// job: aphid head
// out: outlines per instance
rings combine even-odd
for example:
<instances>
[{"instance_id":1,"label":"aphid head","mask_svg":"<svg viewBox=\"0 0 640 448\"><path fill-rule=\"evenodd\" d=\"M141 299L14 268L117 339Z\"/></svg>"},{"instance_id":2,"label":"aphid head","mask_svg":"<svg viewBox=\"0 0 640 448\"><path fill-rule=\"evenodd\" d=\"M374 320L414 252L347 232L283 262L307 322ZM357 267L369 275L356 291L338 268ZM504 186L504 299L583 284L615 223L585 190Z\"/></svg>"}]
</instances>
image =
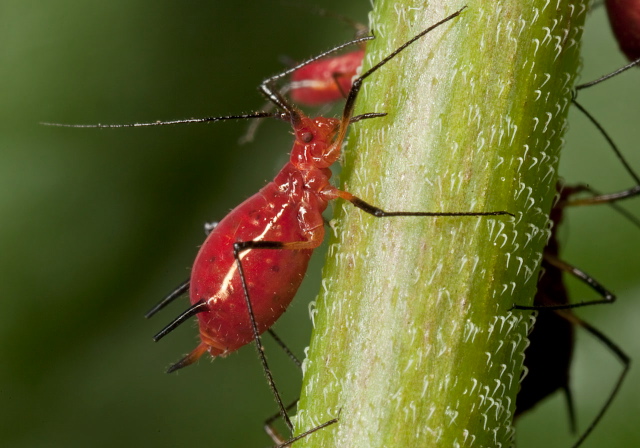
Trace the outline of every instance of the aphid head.
<instances>
[{"instance_id":1,"label":"aphid head","mask_svg":"<svg viewBox=\"0 0 640 448\"><path fill-rule=\"evenodd\" d=\"M332 118L328 118L320 117L316 118L300 117L300 121L294 127L295 142L291 154L291 163L295 165L298 169L305 170L316 168L321 169L326 168L336 162L340 154L339 144L334 141L339 125L339 120Z\"/></svg>"}]
</instances>

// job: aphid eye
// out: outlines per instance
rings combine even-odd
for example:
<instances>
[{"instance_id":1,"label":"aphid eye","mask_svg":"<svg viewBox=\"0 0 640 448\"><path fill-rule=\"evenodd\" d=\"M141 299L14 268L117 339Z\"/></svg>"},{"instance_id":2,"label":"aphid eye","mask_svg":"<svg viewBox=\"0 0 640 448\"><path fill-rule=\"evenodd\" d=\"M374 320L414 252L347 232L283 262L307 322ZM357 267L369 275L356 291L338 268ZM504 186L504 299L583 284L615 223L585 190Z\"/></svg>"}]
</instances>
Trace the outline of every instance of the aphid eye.
<instances>
[{"instance_id":1,"label":"aphid eye","mask_svg":"<svg viewBox=\"0 0 640 448\"><path fill-rule=\"evenodd\" d=\"M313 134L310 132L304 132L300 135L300 139L305 143L310 143L313 139Z\"/></svg>"}]
</instances>

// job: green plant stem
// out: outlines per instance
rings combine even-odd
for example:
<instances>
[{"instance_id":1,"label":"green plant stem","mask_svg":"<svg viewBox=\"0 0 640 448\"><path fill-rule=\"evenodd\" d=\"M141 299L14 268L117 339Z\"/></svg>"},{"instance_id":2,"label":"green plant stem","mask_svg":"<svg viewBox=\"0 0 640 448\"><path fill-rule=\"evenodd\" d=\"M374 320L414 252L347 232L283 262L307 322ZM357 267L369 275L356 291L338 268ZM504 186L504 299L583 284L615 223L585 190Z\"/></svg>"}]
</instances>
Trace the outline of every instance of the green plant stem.
<instances>
[{"instance_id":1,"label":"green plant stem","mask_svg":"<svg viewBox=\"0 0 640 448\"><path fill-rule=\"evenodd\" d=\"M353 125L342 172L342 188L387 211L509 211L517 217L415 217L375 218L345 203L337 206L322 290L313 313L314 331L308 356L296 426L299 432L339 415L339 422L296 443L298 447L401 447L510 446L513 441L513 416L527 334L533 320L530 313L511 309L512 305L532 303L542 253L549 231L548 215L555 193L557 163L578 64L579 41L586 12L586 0L469 0L462 15L432 32L366 80L356 113L387 112L388 116ZM465 4L451 1L383 0L376 2L371 24L377 38L368 45L365 70L411 37Z\"/></svg>"}]
</instances>

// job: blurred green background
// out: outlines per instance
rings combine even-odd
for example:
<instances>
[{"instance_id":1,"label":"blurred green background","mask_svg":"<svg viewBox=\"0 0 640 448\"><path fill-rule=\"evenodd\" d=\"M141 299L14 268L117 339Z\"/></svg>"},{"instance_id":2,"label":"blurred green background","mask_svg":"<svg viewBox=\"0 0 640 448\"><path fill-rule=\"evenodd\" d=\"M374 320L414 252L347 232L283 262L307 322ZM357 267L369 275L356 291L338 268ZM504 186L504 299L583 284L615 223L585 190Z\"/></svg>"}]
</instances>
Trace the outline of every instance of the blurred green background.
<instances>
[{"instance_id":1,"label":"blurred green background","mask_svg":"<svg viewBox=\"0 0 640 448\"><path fill-rule=\"evenodd\" d=\"M187 306L184 300L147 322L143 312L189 275L189 267L203 237L202 224L220 217L270 179L287 159L290 143L289 129L283 122L264 123L255 143L237 146L247 124L231 123L136 129L66 129L40 126L41 121L68 123L126 123L249 112L264 104L255 88L263 78L282 69L282 55L299 60L350 38L353 31L339 22L305 13L303 9L279 2L157 1L114 0L107 2L4 0L0 5L0 80L4 98L0 116L0 272L2 296L0 303L0 445L4 447L168 447L267 446L270 440L261 431L262 421L276 409L253 348L167 376L163 370L196 345L195 325L185 325L156 345L150 337ZM640 359L640 231L605 206L571 211L561 233L566 259L594 275L619 295L618 304L581 310L579 314L608 334L636 360ZM595 129L574 109L560 173L570 182L584 181L603 191L626 188L632 184ZM640 72L636 70L581 94L581 101L598 116L639 170ZM619 369L615 359L590 336L580 333L573 373L579 423L585 425L603 402ZM613 407L585 446L640 447L638 369L634 369ZM569 447L571 442L562 396L556 396L522 419L518 434L519 447ZM601 8L588 19L582 80L590 80L623 64ZM316 296L323 253L317 254L298 298L275 328L300 356L309 339L308 303ZM296 397L301 375L268 340L267 348L276 378L287 401ZM318 1L314 3L366 23L369 2ZM574 299L593 298L594 293L571 281ZM624 204L640 216L640 199Z\"/></svg>"}]
</instances>

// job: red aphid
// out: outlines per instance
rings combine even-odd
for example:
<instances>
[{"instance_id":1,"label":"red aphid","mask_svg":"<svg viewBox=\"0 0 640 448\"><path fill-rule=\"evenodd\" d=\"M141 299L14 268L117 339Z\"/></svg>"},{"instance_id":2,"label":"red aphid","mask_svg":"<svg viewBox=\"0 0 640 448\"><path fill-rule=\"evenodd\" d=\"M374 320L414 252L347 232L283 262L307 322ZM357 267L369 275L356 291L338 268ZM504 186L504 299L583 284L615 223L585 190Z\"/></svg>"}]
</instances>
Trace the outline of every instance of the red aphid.
<instances>
[{"instance_id":1,"label":"red aphid","mask_svg":"<svg viewBox=\"0 0 640 448\"><path fill-rule=\"evenodd\" d=\"M606 0L606 6L610 23L617 40L619 44L620 48L631 62L640 58L640 0Z\"/></svg>"},{"instance_id":2,"label":"red aphid","mask_svg":"<svg viewBox=\"0 0 640 448\"><path fill-rule=\"evenodd\" d=\"M341 142L333 142L339 123L338 119L318 117L313 119L302 116L295 128L296 138L290 160L272 182L237 207L218 224L200 249L193 266L190 284L190 298L192 305L204 300L210 311L198 314L202 343L182 362L191 363L208 350L212 356L225 355L254 340L240 275L234 255L234 243L241 241L281 241L287 248L282 250L252 249L242 252L240 258L250 294L255 318L259 333L266 332L288 307L304 277L313 249L320 245L324 236L324 222L322 216L328 200L336 198L340 194L328 183L332 172L327 168L338 159Z\"/></svg>"},{"instance_id":3,"label":"red aphid","mask_svg":"<svg viewBox=\"0 0 640 448\"><path fill-rule=\"evenodd\" d=\"M459 15L460 10L411 39L354 81L348 78L348 97L341 119L319 117L310 119L280 94L273 82L308 66L337 59L325 57L328 52L265 81L261 86L263 92L282 112L270 114L290 123L294 132L295 140L289 161L272 182L237 207L216 226L206 240L195 260L190 281L181 286L169 299L190 289L191 308L156 336L156 341L191 316L198 314L201 342L197 348L170 368L170 372L191 364L207 351L213 356L223 356L257 339L258 335L269 329L288 307L304 276L312 251L322 243L324 235L323 213L329 200L340 198L377 217L398 216L469 216L510 215L506 212L386 212L330 184L330 166L338 160L349 124L362 119L383 116L385 113L372 113L354 117L353 108L363 80L377 70L402 50L435 27ZM166 304L166 300L150 311L149 316ZM265 117L265 113L256 113L249 118Z\"/></svg>"},{"instance_id":4,"label":"red aphid","mask_svg":"<svg viewBox=\"0 0 640 448\"><path fill-rule=\"evenodd\" d=\"M353 80L356 76L364 58L364 48L341 55L318 60L298 69L291 74L291 80L289 86L291 99L297 103L312 106L317 106L337 101L344 98L349 91Z\"/></svg>"}]
</instances>

